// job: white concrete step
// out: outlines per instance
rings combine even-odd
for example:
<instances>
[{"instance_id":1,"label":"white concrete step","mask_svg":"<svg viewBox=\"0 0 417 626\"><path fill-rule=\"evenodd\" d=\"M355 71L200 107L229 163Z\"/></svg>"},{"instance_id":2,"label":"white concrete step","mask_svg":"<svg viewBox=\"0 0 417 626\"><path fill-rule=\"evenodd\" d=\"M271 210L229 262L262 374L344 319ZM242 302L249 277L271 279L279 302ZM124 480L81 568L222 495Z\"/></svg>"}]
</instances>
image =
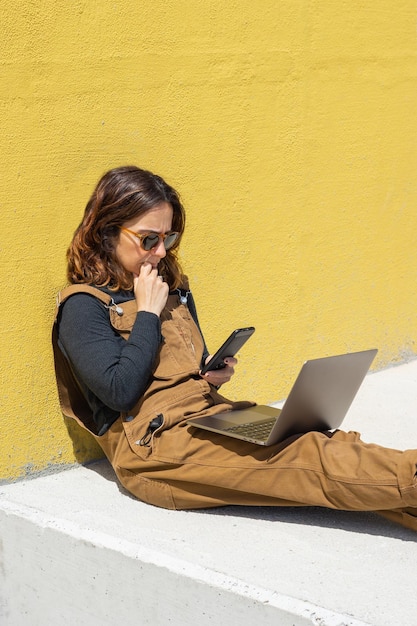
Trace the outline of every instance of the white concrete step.
<instances>
[{"instance_id":1,"label":"white concrete step","mask_svg":"<svg viewBox=\"0 0 417 626\"><path fill-rule=\"evenodd\" d=\"M235 507L204 511L166 511L136 501L117 485L110 466L104 461L86 467L76 466L64 471L0 486L0 625L5 626L134 626L256 625L305 626L357 626L365 624L376 626L417 625L417 595L414 587L417 558L417 534L369 513L349 513L312 508L290 509ZM417 446L417 361L368 375L345 421L344 427L361 431L365 440L401 448Z\"/></svg>"}]
</instances>

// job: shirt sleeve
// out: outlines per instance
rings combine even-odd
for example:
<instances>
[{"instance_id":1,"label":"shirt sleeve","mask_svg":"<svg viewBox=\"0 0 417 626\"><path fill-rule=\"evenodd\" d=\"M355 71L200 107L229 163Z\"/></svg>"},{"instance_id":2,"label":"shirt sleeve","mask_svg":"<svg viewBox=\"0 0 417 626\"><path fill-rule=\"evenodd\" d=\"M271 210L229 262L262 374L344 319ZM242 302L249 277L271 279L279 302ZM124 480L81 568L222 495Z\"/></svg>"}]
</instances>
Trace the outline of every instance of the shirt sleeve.
<instances>
[{"instance_id":1,"label":"shirt sleeve","mask_svg":"<svg viewBox=\"0 0 417 626\"><path fill-rule=\"evenodd\" d=\"M144 393L152 374L154 364L162 338L160 320L157 315L143 311L138 313L128 340L123 339L110 324L108 312L101 301L87 294L80 293L72 295L62 306L59 323L59 343L72 365L76 376L106 406L116 411L129 411Z\"/></svg>"}]
</instances>

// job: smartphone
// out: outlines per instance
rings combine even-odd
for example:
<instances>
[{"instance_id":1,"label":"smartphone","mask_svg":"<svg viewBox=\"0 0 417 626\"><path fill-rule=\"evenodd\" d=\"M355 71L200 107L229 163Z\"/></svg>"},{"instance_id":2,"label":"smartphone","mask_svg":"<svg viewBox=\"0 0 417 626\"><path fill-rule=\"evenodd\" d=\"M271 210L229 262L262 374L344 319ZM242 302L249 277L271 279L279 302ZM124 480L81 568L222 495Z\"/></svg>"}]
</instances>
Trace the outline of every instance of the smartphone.
<instances>
[{"instance_id":1,"label":"smartphone","mask_svg":"<svg viewBox=\"0 0 417 626\"><path fill-rule=\"evenodd\" d=\"M201 373L204 374L210 370L220 369L225 367L224 359L228 357L233 357L250 337L254 333L255 329L254 327L247 327L234 330L223 344L212 357L208 363L202 368Z\"/></svg>"}]
</instances>

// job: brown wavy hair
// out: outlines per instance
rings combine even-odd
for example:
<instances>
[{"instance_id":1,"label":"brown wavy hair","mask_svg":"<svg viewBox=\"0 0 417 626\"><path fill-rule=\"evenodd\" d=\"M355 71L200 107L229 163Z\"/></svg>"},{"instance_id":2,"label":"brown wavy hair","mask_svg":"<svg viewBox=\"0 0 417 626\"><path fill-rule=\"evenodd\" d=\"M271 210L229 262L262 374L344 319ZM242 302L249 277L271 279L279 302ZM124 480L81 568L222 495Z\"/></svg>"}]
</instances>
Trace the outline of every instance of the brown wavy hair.
<instances>
[{"instance_id":1,"label":"brown wavy hair","mask_svg":"<svg viewBox=\"0 0 417 626\"><path fill-rule=\"evenodd\" d=\"M83 218L75 233L67 252L67 277L70 283L81 283L99 286L108 286L111 290L133 289L133 276L121 266L116 257L115 250L121 227L125 222L139 217L162 202L168 202L173 207L173 218L172 229L180 233L180 237L159 263L159 272L173 290L181 284L183 276L177 256L178 249L185 225L185 212L178 193L159 176L135 166L125 166L110 170L102 176L86 206Z\"/></svg>"}]
</instances>

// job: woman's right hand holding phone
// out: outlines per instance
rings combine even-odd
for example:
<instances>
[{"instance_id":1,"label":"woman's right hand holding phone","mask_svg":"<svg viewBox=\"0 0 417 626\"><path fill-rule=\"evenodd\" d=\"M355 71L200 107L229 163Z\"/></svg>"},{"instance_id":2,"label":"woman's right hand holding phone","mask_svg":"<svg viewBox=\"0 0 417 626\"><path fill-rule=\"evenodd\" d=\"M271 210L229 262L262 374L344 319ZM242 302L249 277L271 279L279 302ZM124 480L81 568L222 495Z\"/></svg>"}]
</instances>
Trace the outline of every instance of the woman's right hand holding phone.
<instances>
[{"instance_id":1,"label":"woman's right hand holding phone","mask_svg":"<svg viewBox=\"0 0 417 626\"><path fill-rule=\"evenodd\" d=\"M233 357L226 357L224 360L224 367L207 371L205 374L201 374L202 378L206 379L209 383L218 388L222 385L230 381L234 373L234 369L237 364L237 360ZM211 359L212 355L206 358L206 363Z\"/></svg>"}]
</instances>

